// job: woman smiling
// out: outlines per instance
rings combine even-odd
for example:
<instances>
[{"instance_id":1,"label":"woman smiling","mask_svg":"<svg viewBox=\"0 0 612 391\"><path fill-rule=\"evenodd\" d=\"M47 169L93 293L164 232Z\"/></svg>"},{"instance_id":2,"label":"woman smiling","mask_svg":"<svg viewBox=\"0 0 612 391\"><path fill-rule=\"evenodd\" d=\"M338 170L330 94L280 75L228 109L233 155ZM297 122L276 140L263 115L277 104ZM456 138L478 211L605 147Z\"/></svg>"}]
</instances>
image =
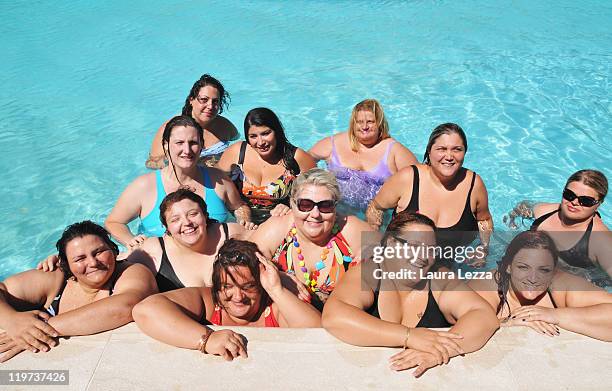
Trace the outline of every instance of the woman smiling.
<instances>
[{"instance_id":1,"label":"woman smiling","mask_svg":"<svg viewBox=\"0 0 612 391\"><path fill-rule=\"evenodd\" d=\"M89 335L116 328L132 321L131 311L133 306L148 295L157 291L152 274L143 266L126 262L116 263L118 248L111 240L105 229L90 221L84 221L68 226L56 245L59 252L60 268L54 272L31 270L12 276L0 283L0 329L6 330L0 336L0 362L5 361L24 350L47 351L57 345L56 337L63 336Z\"/></svg>"}]
</instances>

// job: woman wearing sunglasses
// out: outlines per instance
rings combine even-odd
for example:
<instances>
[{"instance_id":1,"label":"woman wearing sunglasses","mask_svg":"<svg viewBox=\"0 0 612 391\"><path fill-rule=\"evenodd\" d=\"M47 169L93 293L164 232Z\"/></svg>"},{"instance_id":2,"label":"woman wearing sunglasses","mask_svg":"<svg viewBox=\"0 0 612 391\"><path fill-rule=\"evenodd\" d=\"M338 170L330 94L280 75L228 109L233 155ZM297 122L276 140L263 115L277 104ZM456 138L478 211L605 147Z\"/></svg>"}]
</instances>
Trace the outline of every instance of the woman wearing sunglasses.
<instances>
[{"instance_id":1,"label":"woman wearing sunglasses","mask_svg":"<svg viewBox=\"0 0 612 391\"><path fill-rule=\"evenodd\" d=\"M224 151L229 146L230 142L238 137L238 132L235 126L226 118L220 115L228 106L230 98L229 94L219 80L205 73L194 84L185 100L181 115L190 116L204 129L204 147L200 154L201 160L209 166L214 165ZM153 140L149 157L145 164L147 168L160 169L166 165L166 157L161 146L163 134L167 121L158 130Z\"/></svg>"},{"instance_id":2,"label":"woman wearing sunglasses","mask_svg":"<svg viewBox=\"0 0 612 391\"><path fill-rule=\"evenodd\" d=\"M340 197L340 190L333 174L322 169L314 168L301 174L294 183L291 194L291 213L283 216L273 216L256 230L249 239L257 243L265 257L272 257L281 270L294 274L299 281L307 286L315 294L313 303L318 309L322 307L329 294L345 272L354 262L360 259L361 234L371 230L368 224L354 216L342 216L336 213L336 206Z\"/></svg>"},{"instance_id":3,"label":"woman wearing sunglasses","mask_svg":"<svg viewBox=\"0 0 612 391\"><path fill-rule=\"evenodd\" d=\"M553 239L559 250L559 256L564 262L566 266L570 266L569 270L578 272L582 269L587 269L589 278L599 285L608 285L612 274L612 235L597 213L598 208L603 202L608 190L608 181L604 174L596 170L580 170L571 175L565 185L560 203L540 203L532 206L527 202L522 202L510 213L511 225L516 217L535 218L530 230L546 231ZM608 275L603 277L599 267Z\"/></svg>"},{"instance_id":4,"label":"woman wearing sunglasses","mask_svg":"<svg viewBox=\"0 0 612 391\"><path fill-rule=\"evenodd\" d=\"M310 305L301 301L292 293L282 286L279 273L274 264L261 256L255 244L245 241L229 239L221 247L213 265L212 280L212 287L185 288L155 295L139 303L133 310L134 319L140 329L149 336L168 344L189 349L196 349L203 353L219 355L229 361L239 357L247 358L246 344L243 336L228 329L214 330L204 324L224 326L313 328L320 327L320 314Z\"/></svg>"},{"instance_id":5,"label":"woman wearing sunglasses","mask_svg":"<svg viewBox=\"0 0 612 391\"><path fill-rule=\"evenodd\" d=\"M480 350L500 325L489 305L458 278L451 277L450 270L434 264L434 251L436 247L435 225L432 220L421 214L402 211L394 216L387 229L379 246L375 247L372 256L347 272L330 297L323 312L323 325L330 333L347 343L360 346L404 347L404 350L390 357L390 368L397 371L416 367L413 375L418 377L428 369L447 362L453 357ZM431 330L429 328L450 328L449 332Z\"/></svg>"},{"instance_id":6,"label":"woman wearing sunglasses","mask_svg":"<svg viewBox=\"0 0 612 391\"><path fill-rule=\"evenodd\" d=\"M513 326L528 327L544 335L555 336L560 334L560 328L605 341L612 341L612 294L591 284L583 278L556 269L558 253L554 242L547 233L540 231L527 231L519 234L510 242L494 274L494 279L482 279L470 281L469 286L487 301L495 311L503 326Z\"/></svg>"}]
</instances>

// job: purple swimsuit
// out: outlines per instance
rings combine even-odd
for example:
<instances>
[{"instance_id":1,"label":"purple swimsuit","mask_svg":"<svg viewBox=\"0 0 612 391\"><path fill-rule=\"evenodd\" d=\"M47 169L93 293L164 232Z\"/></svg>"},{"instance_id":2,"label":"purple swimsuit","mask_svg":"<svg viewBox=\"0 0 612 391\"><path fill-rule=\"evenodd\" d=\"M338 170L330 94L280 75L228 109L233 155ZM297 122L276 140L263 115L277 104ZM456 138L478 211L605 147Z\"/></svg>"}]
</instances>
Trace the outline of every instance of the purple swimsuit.
<instances>
[{"instance_id":1,"label":"purple swimsuit","mask_svg":"<svg viewBox=\"0 0 612 391\"><path fill-rule=\"evenodd\" d=\"M369 203L376 195L387 178L391 176L392 174L387 165L388 156L395 141L391 142L388 146L384 155L377 166L372 171L366 171L351 169L343 166L340 161L336 151L333 136L331 137L332 147L331 159L327 164L328 170L335 174L337 180L339 185L342 197L342 202L363 212Z\"/></svg>"}]
</instances>

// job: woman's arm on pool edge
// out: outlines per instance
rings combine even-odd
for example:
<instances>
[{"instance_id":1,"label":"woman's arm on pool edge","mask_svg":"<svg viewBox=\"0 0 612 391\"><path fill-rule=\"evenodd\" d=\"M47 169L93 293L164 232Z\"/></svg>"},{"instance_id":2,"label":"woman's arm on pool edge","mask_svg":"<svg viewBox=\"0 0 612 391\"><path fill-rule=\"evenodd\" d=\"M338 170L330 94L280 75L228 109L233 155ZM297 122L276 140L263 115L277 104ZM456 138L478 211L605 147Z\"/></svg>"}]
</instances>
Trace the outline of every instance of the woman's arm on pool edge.
<instances>
[{"instance_id":1,"label":"woman's arm on pool edge","mask_svg":"<svg viewBox=\"0 0 612 391\"><path fill-rule=\"evenodd\" d=\"M473 291L466 285L460 281L456 280L450 280L440 295L440 307L444 314L450 314L457 322L451 327L450 331L461 335L465 338L457 342L466 353L477 351L483 347L499 327L499 321L495 313L490 304Z\"/></svg>"},{"instance_id":2,"label":"woman's arm on pool edge","mask_svg":"<svg viewBox=\"0 0 612 391\"><path fill-rule=\"evenodd\" d=\"M90 335L120 327L132 321L132 308L143 299L152 294L157 292L157 286L152 274L146 266L138 264L125 266L115 284L114 290L112 295L67 312L62 312L58 315L50 319L48 323L58 331L61 336Z\"/></svg>"},{"instance_id":3,"label":"woman's arm on pool edge","mask_svg":"<svg viewBox=\"0 0 612 391\"><path fill-rule=\"evenodd\" d=\"M9 277L4 281L0 283L0 329L4 330L9 337L20 344L23 350L27 349L32 351L39 350L44 351L56 344L51 338L57 336L57 331L45 321L51 316L42 310L48 300L53 296L63 280L63 272L59 270L52 272L44 272L40 270L29 270ZM0 356L0 361L4 361L17 354L8 352Z\"/></svg>"},{"instance_id":4,"label":"woman's arm on pool edge","mask_svg":"<svg viewBox=\"0 0 612 391\"><path fill-rule=\"evenodd\" d=\"M229 361L240 356L247 358L246 348L242 336L230 330L221 330L215 331L201 323L212 315L213 303L210 288L204 287L179 289L150 296L135 306L132 312L135 321L142 332L157 340L173 346L190 349L198 349L202 335L210 333L206 347L206 353L221 355Z\"/></svg>"},{"instance_id":5,"label":"woman's arm on pool edge","mask_svg":"<svg viewBox=\"0 0 612 391\"><path fill-rule=\"evenodd\" d=\"M145 299L134 307L132 312L134 320L142 332L155 339L170 345L195 350L199 339L209 328L201 323L207 316L207 312L213 312L208 307L212 308L212 300L209 288L201 287L192 287L179 289L163 293L153 295Z\"/></svg>"},{"instance_id":6,"label":"woman's arm on pool edge","mask_svg":"<svg viewBox=\"0 0 612 391\"><path fill-rule=\"evenodd\" d=\"M325 304L322 316L322 323L324 328L338 339L350 344L360 346L375 346L398 347L403 346L407 333L407 327L400 324L384 321L369 314L365 310L373 305L374 293L371 289L361 289L361 263L349 269L337 285Z\"/></svg>"},{"instance_id":7,"label":"woman's arm on pool edge","mask_svg":"<svg viewBox=\"0 0 612 391\"><path fill-rule=\"evenodd\" d=\"M519 319L536 319L555 324L564 329L608 342L612 341L612 294L605 291L595 286L581 277L564 272L558 272L551 288L553 296L564 304L554 308L546 308L538 306L527 306L519 308L513 315ZM560 296L564 296L564 300L559 300Z\"/></svg>"}]
</instances>

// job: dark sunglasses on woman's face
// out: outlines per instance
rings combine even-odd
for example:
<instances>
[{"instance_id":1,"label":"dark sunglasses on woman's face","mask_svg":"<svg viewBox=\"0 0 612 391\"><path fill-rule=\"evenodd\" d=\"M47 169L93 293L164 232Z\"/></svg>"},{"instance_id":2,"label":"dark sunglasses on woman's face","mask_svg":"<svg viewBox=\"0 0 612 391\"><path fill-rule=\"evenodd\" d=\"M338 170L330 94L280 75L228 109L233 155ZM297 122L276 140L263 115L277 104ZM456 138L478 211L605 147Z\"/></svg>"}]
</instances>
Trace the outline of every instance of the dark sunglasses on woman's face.
<instances>
[{"instance_id":1,"label":"dark sunglasses on woman's face","mask_svg":"<svg viewBox=\"0 0 612 391\"><path fill-rule=\"evenodd\" d=\"M578 196L571 190L567 188L565 188L562 195L564 199L570 202L571 202L577 198L580 205L586 207L591 207L597 205L600 201L590 196Z\"/></svg>"},{"instance_id":2,"label":"dark sunglasses on woman's face","mask_svg":"<svg viewBox=\"0 0 612 391\"><path fill-rule=\"evenodd\" d=\"M324 200L317 202L312 201L314 200L306 199L298 199L297 204L298 210L302 212L309 212L314 209L315 206L318 207L319 212L324 213L334 213L336 205L336 201L332 200Z\"/></svg>"}]
</instances>

